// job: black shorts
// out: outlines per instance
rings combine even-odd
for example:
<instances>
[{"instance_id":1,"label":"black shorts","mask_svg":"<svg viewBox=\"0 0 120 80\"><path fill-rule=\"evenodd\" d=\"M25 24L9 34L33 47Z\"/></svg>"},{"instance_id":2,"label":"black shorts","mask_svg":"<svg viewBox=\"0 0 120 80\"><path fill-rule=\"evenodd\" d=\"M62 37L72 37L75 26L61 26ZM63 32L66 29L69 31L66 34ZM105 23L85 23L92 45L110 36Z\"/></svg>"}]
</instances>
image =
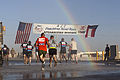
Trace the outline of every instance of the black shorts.
<instances>
[{"instance_id":1,"label":"black shorts","mask_svg":"<svg viewBox=\"0 0 120 80\"><path fill-rule=\"evenodd\" d=\"M27 52L26 54L27 58L32 57L32 52Z\"/></svg>"},{"instance_id":2,"label":"black shorts","mask_svg":"<svg viewBox=\"0 0 120 80\"><path fill-rule=\"evenodd\" d=\"M71 50L71 54L77 54L77 50Z\"/></svg>"},{"instance_id":3,"label":"black shorts","mask_svg":"<svg viewBox=\"0 0 120 80\"><path fill-rule=\"evenodd\" d=\"M63 54L61 53L66 53L66 48L61 48L60 53Z\"/></svg>"},{"instance_id":4,"label":"black shorts","mask_svg":"<svg viewBox=\"0 0 120 80\"><path fill-rule=\"evenodd\" d=\"M5 56L9 54L7 52L3 52L3 56Z\"/></svg>"},{"instance_id":5,"label":"black shorts","mask_svg":"<svg viewBox=\"0 0 120 80\"><path fill-rule=\"evenodd\" d=\"M49 55L57 55L57 49L49 49Z\"/></svg>"},{"instance_id":6,"label":"black shorts","mask_svg":"<svg viewBox=\"0 0 120 80\"><path fill-rule=\"evenodd\" d=\"M39 50L38 53L39 56L43 55L43 57L45 57L47 53L47 51Z\"/></svg>"}]
</instances>

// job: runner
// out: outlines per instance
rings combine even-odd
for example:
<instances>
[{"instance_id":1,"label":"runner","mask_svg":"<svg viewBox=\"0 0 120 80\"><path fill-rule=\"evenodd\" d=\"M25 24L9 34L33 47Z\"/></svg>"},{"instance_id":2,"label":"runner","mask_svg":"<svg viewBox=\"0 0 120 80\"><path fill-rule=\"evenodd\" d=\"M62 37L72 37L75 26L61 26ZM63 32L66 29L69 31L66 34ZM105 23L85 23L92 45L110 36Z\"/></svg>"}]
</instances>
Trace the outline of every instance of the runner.
<instances>
[{"instance_id":1,"label":"runner","mask_svg":"<svg viewBox=\"0 0 120 80\"><path fill-rule=\"evenodd\" d=\"M77 56L77 44L75 40L73 39L75 38L72 38L70 43L71 49L71 54L73 61L75 58L76 63L78 63Z\"/></svg>"},{"instance_id":2,"label":"runner","mask_svg":"<svg viewBox=\"0 0 120 80\"><path fill-rule=\"evenodd\" d=\"M9 49L5 44L4 47L2 49L4 60L7 62L8 61Z\"/></svg>"},{"instance_id":3,"label":"runner","mask_svg":"<svg viewBox=\"0 0 120 80\"><path fill-rule=\"evenodd\" d=\"M35 54L37 58L37 61L36 61L38 64L39 60L38 50L38 46L35 44L37 43L34 44L35 50Z\"/></svg>"},{"instance_id":4,"label":"runner","mask_svg":"<svg viewBox=\"0 0 120 80\"><path fill-rule=\"evenodd\" d=\"M62 62L62 58L65 58L66 62L67 62L66 52L67 42L64 41L64 39L63 37L59 43L60 49L60 64Z\"/></svg>"},{"instance_id":5,"label":"runner","mask_svg":"<svg viewBox=\"0 0 120 80\"><path fill-rule=\"evenodd\" d=\"M25 63L26 61L26 54L27 50L26 52L27 41L25 40L23 44L22 43L21 48L23 48L23 54L24 60L24 64L27 64Z\"/></svg>"},{"instance_id":6,"label":"runner","mask_svg":"<svg viewBox=\"0 0 120 80\"><path fill-rule=\"evenodd\" d=\"M16 54L14 48L12 48L10 52L12 57L13 59L15 54Z\"/></svg>"},{"instance_id":7,"label":"runner","mask_svg":"<svg viewBox=\"0 0 120 80\"><path fill-rule=\"evenodd\" d=\"M41 37L37 38L36 44L38 47L38 51L39 49L38 53L40 60L42 63L42 68L40 69L44 70L45 64L45 60L44 59L47 52L47 48L46 44L49 46L48 38L46 38L44 32L43 34L42 32Z\"/></svg>"},{"instance_id":8,"label":"runner","mask_svg":"<svg viewBox=\"0 0 120 80\"><path fill-rule=\"evenodd\" d=\"M33 47L31 44L31 42L30 40L26 47L27 52L26 55L26 62L27 64L29 59L29 65L31 65L31 60Z\"/></svg>"},{"instance_id":9,"label":"runner","mask_svg":"<svg viewBox=\"0 0 120 80\"><path fill-rule=\"evenodd\" d=\"M68 60L72 61L70 60L72 59L71 52L71 46L69 46L68 53Z\"/></svg>"},{"instance_id":10,"label":"runner","mask_svg":"<svg viewBox=\"0 0 120 80\"><path fill-rule=\"evenodd\" d=\"M57 45L54 39L54 38L53 34L50 38L49 42L50 44L49 51L50 63L50 67L52 67L52 58L53 58L55 63L54 66L58 65L57 64L57 59L56 58L57 52L57 48L56 50Z\"/></svg>"}]
</instances>

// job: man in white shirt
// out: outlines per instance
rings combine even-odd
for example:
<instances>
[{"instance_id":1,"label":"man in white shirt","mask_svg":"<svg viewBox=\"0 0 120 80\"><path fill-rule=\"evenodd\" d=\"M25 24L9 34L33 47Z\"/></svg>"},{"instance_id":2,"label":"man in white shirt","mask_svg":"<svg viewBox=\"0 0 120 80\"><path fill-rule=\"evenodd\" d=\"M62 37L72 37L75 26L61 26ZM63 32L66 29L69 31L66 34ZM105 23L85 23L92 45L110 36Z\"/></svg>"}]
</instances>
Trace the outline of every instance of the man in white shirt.
<instances>
[{"instance_id":1,"label":"man in white shirt","mask_svg":"<svg viewBox=\"0 0 120 80\"><path fill-rule=\"evenodd\" d=\"M73 39L75 38L72 38L70 43L71 49L71 55L73 60L75 58L76 63L78 63L77 56L77 42Z\"/></svg>"}]
</instances>

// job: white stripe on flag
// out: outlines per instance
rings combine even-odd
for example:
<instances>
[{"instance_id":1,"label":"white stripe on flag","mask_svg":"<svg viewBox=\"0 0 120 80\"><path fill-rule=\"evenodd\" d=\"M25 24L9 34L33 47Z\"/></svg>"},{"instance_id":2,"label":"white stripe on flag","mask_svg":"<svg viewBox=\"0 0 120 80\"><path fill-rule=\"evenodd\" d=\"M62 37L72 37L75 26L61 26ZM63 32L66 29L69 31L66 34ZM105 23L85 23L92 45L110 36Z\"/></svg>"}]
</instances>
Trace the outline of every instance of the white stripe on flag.
<instances>
[{"instance_id":1,"label":"white stripe on flag","mask_svg":"<svg viewBox=\"0 0 120 80\"><path fill-rule=\"evenodd\" d=\"M91 37L92 29L89 29L88 32L88 37Z\"/></svg>"}]
</instances>

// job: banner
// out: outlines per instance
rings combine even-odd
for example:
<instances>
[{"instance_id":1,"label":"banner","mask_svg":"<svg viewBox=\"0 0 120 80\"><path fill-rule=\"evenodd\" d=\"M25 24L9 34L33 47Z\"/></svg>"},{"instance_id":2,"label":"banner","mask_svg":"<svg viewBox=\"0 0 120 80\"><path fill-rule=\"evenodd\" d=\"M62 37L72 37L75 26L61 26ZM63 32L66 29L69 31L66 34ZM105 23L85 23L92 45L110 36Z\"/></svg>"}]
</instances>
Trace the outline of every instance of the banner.
<instances>
[{"instance_id":1,"label":"banner","mask_svg":"<svg viewBox=\"0 0 120 80\"><path fill-rule=\"evenodd\" d=\"M58 24L38 24L34 23L33 26L33 33L38 34L44 33L47 34L53 34L66 35L74 35L78 34L81 35L85 35L86 33L86 32L88 25L72 25Z\"/></svg>"}]
</instances>

